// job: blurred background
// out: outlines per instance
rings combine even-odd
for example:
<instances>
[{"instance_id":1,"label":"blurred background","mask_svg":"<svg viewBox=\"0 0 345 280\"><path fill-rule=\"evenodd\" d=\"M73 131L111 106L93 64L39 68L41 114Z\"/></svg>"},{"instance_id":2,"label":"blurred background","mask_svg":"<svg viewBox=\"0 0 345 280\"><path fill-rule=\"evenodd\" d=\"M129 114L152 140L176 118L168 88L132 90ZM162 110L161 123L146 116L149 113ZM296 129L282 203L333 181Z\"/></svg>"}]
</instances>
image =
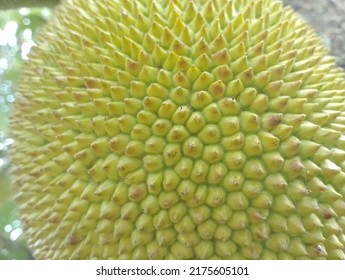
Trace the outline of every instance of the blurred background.
<instances>
[{"instance_id":1,"label":"blurred background","mask_svg":"<svg viewBox=\"0 0 345 280\"><path fill-rule=\"evenodd\" d=\"M0 11L0 260L19 259L32 259L30 252L26 245L25 236L22 230L16 207L11 198L10 185L10 180L8 172L9 166L9 162L7 156L7 152L12 142L8 135L8 117L11 111L11 105L14 101L15 89L16 83L19 75L22 62L28 59L29 52L34 43L35 34L39 32L39 28L52 16L52 10L47 8L24 8ZM345 0L283 0L284 3L292 6L295 10L301 14L303 18L313 26L324 41L326 46L330 49L332 55L336 57L338 66L345 68Z\"/></svg>"},{"instance_id":2,"label":"blurred background","mask_svg":"<svg viewBox=\"0 0 345 280\"><path fill-rule=\"evenodd\" d=\"M51 15L51 10L44 8L35 8L33 9L22 8L14 10L0 11L0 259L31 259L32 257L25 243L25 239L17 213L15 205L11 199L10 182L8 171L9 167L9 162L7 156L7 152L13 140L8 137L8 119L11 109L11 105L14 101L15 86L19 75L22 62L28 59L28 54L34 42L33 41L35 34L44 23L48 20Z\"/></svg>"}]
</instances>

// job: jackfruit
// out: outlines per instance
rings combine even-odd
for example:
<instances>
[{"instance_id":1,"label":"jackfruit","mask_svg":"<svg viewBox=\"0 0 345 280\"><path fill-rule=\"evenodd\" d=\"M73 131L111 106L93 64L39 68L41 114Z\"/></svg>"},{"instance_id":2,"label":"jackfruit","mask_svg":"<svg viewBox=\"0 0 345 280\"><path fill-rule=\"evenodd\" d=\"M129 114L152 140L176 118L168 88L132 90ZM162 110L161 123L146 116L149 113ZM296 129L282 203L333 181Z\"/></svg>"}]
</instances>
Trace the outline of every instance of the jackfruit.
<instances>
[{"instance_id":1,"label":"jackfruit","mask_svg":"<svg viewBox=\"0 0 345 280\"><path fill-rule=\"evenodd\" d=\"M54 18L43 28L24 68L11 119L12 134L15 141L11 152L13 187L29 245L37 259L345 259L345 101L345 74L335 64L321 40L290 8L275 0L149 0L101 0L97 1L65 0L56 9Z\"/></svg>"}]
</instances>

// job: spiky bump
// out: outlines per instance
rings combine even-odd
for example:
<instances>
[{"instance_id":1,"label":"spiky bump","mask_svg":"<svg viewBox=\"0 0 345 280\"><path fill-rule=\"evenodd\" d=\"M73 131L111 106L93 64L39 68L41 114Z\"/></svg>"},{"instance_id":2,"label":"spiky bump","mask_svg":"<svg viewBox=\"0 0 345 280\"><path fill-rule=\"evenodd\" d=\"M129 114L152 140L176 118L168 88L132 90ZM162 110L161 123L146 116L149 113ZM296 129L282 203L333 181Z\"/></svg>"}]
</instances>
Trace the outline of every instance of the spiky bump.
<instances>
[{"instance_id":1,"label":"spiky bump","mask_svg":"<svg viewBox=\"0 0 345 280\"><path fill-rule=\"evenodd\" d=\"M43 30L25 67L12 117L14 181L14 190L30 247L38 259L344 259L345 169L345 86L344 73L337 68L318 38L289 8L274 0L147 1L111 0L92 1L66 0L58 7L54 19Z\"/></svg>"}]
</instances>

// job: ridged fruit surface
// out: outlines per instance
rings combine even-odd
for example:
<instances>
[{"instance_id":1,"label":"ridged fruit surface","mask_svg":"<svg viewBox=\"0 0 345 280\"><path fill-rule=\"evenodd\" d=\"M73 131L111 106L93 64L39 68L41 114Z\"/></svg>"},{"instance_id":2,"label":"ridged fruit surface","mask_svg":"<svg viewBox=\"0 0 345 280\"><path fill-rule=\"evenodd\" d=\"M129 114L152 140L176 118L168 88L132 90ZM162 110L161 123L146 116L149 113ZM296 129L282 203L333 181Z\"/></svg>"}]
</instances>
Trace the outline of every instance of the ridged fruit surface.
<instances>
[{"instance_id":1,"label":"ridged fruit surface","mask_svg":"<svg viewBox=\"0 0 345 280\"><path fill-rule=\"evenodd\" d=\"M29 244L37 259L345 259L345 233L345 85L344 72L336 68L319 38L291 9L274 0L174 0L102 0L96 1L66 0L56 9L54 18L42 31L24 69L11 121L14 144L12 151L14 190Z\"/></svg>"}]
</instances>

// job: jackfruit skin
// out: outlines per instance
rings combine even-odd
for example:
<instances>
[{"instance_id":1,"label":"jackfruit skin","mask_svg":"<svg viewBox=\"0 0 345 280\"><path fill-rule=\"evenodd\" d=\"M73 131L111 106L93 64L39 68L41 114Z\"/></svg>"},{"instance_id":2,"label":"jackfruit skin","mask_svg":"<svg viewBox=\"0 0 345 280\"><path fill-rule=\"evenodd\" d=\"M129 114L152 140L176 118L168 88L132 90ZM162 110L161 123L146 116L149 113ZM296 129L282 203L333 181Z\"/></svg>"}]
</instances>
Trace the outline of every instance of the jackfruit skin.
<instances>
[{"instance_id":1,"label":"jackfruit skin","mask_svg":"<svg viewBox=\"0 0 345 280\"><path fill-rule=\"evenodd\" d=\"M37 259L345 259L345 134L345 77L313 31L289 8L274 0L149 1L111 0L88 1L80 0L66 0L56 9L54 19L43 28L24 68L11 120L14 143L11 153L14 191L29 245Z\"/></svg>"}]
</instances>

